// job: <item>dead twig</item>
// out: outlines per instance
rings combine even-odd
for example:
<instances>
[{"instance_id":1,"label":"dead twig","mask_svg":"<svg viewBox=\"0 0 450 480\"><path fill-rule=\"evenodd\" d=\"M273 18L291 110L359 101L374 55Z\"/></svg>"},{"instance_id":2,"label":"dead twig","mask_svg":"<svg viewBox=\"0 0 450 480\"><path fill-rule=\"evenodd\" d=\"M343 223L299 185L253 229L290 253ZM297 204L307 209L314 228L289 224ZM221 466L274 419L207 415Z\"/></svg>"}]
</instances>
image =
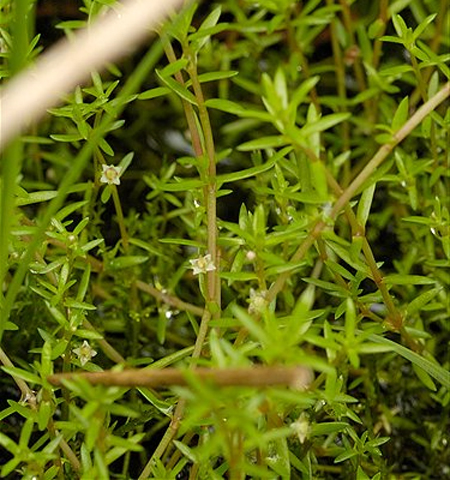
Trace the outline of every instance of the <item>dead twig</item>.
<instances>
[{"instance_id":1,"label":"dead twig","mask_svg":"<svg viewBox=\"0 0 450 480\"><path fill-rule=\"evenodd\" d=\"M260 366L256 367L230 368L200 368L185 370L175 368L155 369L132 369L120 371L86 372L79 372L56 374L48 377L48 381L55 386L60 386L67 380L75 380L81 378L88 380L91 384L96 385L135 387L147 387L152 388L189 385L193 381L198 380L223 387L230 386L240 386L263 387L285 385L300 389L306 388L313 379L312 371L308 368L300 366L293 367L273 366Z\"/></svg>"}]
</instances>

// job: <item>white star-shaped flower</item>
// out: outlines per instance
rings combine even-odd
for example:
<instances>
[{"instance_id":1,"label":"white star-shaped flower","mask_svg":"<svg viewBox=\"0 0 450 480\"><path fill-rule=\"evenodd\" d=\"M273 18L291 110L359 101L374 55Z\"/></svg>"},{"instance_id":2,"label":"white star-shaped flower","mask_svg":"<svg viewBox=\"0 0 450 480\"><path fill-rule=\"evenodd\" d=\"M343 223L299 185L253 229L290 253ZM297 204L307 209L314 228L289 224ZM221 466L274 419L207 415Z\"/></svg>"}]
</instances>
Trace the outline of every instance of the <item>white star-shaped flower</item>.
<instances>
[{"instance_id":1,"label":"white star-shaped flower","mask_svg":"<svg viewBox=\"0 0 450 480\"><path fill-rule=\"evenodd\" d=\"M120 177L122 169L120 166L108 165L102 164L102 175L99 182L110 185L114 184L115 185L120 185Z\"/></svg>"},{"instance_id":2,"label":"white star-shaped flower","mask_svg":"<svg viewBox=\"0 0 450 480\"><path fill-rule=\"evenodd\" d=\"M83 366L87 363L94 357L97 355L97 351L96 351L89 345L88 341L84 340L81 346L77 348L72 350L72 351L78 358L82 366Z\"/></svg>"},{"instance_id":3,"label":"white star-shaped flower","mask_svg":"<svg viewBox=\"0 0 450 480\"><path fill-rule=\"evenodd\" d=\"M197 275L201 273L205 273L209 271L214 271L216 268L212 260L211 254L206 254L205 256L190 260L188 261L191 263L191 267L193 270L193 275Z\"/></svg>"}]
</instances>

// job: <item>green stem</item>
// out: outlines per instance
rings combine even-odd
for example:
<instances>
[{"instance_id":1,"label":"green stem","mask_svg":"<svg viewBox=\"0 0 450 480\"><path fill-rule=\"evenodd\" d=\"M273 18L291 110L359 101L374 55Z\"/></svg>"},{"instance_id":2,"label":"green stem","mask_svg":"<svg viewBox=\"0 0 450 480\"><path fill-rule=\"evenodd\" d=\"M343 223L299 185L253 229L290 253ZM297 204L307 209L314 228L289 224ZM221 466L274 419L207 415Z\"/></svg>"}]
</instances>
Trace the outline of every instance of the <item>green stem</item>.
<instances>
[{"instance_id":1,"label":"green stem","mask_svg":"<svg viewBox=\"0 0 450 480\"><path fill-rule=\"evenodd\" d=\"M220 301L220 291L217 287L219 283L218 281L219 271L217 248L217 237L218 233L217 224L216 201L217 192L216 175L216 159L214 142L211 125L201 85L198 76L194 53L190 54L191 62L189 63L188 70L192 83L194 93L197 101L201 126L204 139L208 163L207 172L206 201L207 223L207 249L211 256L212 261L216 268L214 270L207 272L207 290L208 294L207 299L208 305L212 307L211 303L215 304L214 311L211 312L213 317L217 317Z\"/></svg>"},{"instance_id":2,"label":"green stem","mask_svg":"<svg viewBox=\"0 0 450 480\"><path fill-rule=\"evenodd\" d=\"M354 32L354 24L350 7L348 0L339 0L340 5L341 3L343 18L343 22L347 33L349 37L350 46L356 45L356 40ZM359 57L357 57L354 62L353 65L355 76L358 86L360 92L364 92L367 88L363 69ZM368 110L369 106L366 100L363 104L365 108L366 114L370 113Z\"/></svg>"},{"instance_id":3,"label":"green stem","mask_svg":"<svg viewBox=\"0 0 450 480\"><path fill-rule=\"evenodd\" d=\"M345 106L347 104L346 75L341 48L339 43L337 29L337 20L333 19L330 24L331 43L332 47L334 63L334 70L336 74L337 93L341 101L341 106L338 108L339 112L344 112L347 110ZM341 131L342 139L342 151L348 151L350 147L350 130L348 121L343 121L339 127ZM343 166L343 182L345 186L349 183L351 174L350 167L350 161L346 161ZM335 0L327 0L327 6L333 6Z\"/></svg>"},{"instance_id":4,"label":"green stem","mask_svg":"<svg viewBox=\"0 0 450 480\"><path fill-rule=\"evenodd\" d=\"M126 228L123 213L118 191L116 185L111 185L112 191L112 195L115 208L120 231L124 249L125 253L129 253L129 237Z\"/></svg>"},{"instance_id":5,"label":"green stem","mask_svg":"<svg viewBox=\"0 0 450 480\"><path fill-rule=\"evenodd\" d=\"M198 131L193 108L191 104L183 100L182 101L188 125L191 135L194 151L197 157L202 157L206 153L208 162L207 173L207 184L204 191L207 215L207 249L216 268L212 271L207 271L207 301L206 308L203 313L191 360L199 359L207 336L210 319L220 317L220 282L217 247L217 237L218 233L216 211L216 157L211 125L202 90L198 77L195 61L195 55L189 55L189 45L184 46L185 53L191 60L188 69L197 103L199 112L199 116L205 147L203 148L200 132ZM171 422L161 441L140 475L138 480L142 480L150 474L152 465L156 458L160 458L164 453L177 433L180 422L184 414L185 402L182 398L178 403ZM170 42L163 34L162 39L168 60L172 63L176 61L176 57ZM184 86L184 80L181 72L176 72L175 77L180 84ZM191 369L195 367L195 360L190 365Z\"/></svg>"},{"instance_id":6,"label":"green stem","mask_svg":"<svg viewBox=\"0 0 450 480\"><path fill-rule=\"evenodd\" d=\"M416 58L413 53L410 53L413 70L417 80L417 87L423 102L427 102L428 98L426 84L426 80L422 74ZM438 163L438 156L436 135L435 124L436 123L432 122L430 130L431 150L435 165L439 164Z\"/></svg>"},{"instance_id":7,"label":"green stem","mask_svg":"<svg viewBox=\"0 0 450 480\"><path fill-rule=\"evenodd\" d=\"M377 37L374 42L372 60L372 67L377 69L381 58L383 42L380 39L384 34L386 30L387 24L389 17L389 9L388 11L389 4L389 0L380 0L379 5L379 14L378 19L381 26L380 30Z\"/></svg>"}]
</instances>

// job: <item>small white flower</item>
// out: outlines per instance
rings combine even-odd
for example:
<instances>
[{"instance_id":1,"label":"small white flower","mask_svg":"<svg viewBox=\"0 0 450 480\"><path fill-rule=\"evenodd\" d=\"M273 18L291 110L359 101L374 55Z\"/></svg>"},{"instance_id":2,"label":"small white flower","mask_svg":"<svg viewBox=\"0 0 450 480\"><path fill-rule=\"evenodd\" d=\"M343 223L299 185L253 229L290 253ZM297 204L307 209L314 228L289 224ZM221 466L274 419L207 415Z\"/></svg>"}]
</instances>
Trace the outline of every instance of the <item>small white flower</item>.
<instances>
[{"instance_id":1,"label":"small white flower","mask_svg":"<svg viewBox=\"0 0 450 480\"><path fill-rule=\"evenodd\" d=\"M25 395L22 401L23 401L24 404L27 404L33 408L36 407L37 403L37 400L36 391L32 390L29 390Z\"/></svg>"},{"instance_id":2,"label":"small white flower","mask_svg":"<svg viewBox=\"0 0 450 480\"><path fill-rule=\"evenodd\" d=\"M248 261L252 261L256 259L256 253L254 251L250 250L246 252L246 258Z\"/></svg>"},{"instance_id":3,"label":"small white flower","mask_svg":"<svg viewBox=\"0 0 450 480\"><path fill-rule=\"evenodd\" d=\"M309 420L307 415L303 412L297 420L293 423L290 426L298 436L300 442L302 445L311 433L311 428Z\"/></svg>"},{"instance_id":4,"label":"small white flower","mask_svg":"<svg viewBox=\"0 0 450 480\"><path fill-rule=\"evenodd\" d=\"M201 273L205 273L209 271L214 271L216 268L212 260L211 254L206 254L205 256L190 260L188 261L191 263L191 267L193 270L193 275L197 275Z\"/></svg>"},{"instance_id":5,"label":"small white flower","mask_svg":"<svg viewBox=\"0 0 450 480\"><path fill-rule=\"evenodd\" d=\"M249 303L248 312L251 314L259 314L263 313L266 309L268 305L267 298L267 291L263 290L264 291L257 291L252 288L250 290L250 297L248 301Z\"/></svg>"},{"instance_id":6,"label":"small white flower","mask_svg":"<svg viewBox=\"0 0 450 480\"><path fill-rule=\"evenodd\" d=\"M120 185L120 177L122 169L121 167L112 165L108 165L102 164L102 175L99 182L110 185L114 184L115 185Z\"/></svg>"},{"instance_id":7,"label":"small white flower","mask_svg":"<svg viewBox=\"0 0 450 480\"><path fill-rule=\"evenodd\" d=\"M72 351L78 358L82 366L83 366L87 363L94 357L97 355L97 351L96 351L89 345L88 341L84 340L81 346L77 348L72 350Z\"/></svg>"}]
</instances>

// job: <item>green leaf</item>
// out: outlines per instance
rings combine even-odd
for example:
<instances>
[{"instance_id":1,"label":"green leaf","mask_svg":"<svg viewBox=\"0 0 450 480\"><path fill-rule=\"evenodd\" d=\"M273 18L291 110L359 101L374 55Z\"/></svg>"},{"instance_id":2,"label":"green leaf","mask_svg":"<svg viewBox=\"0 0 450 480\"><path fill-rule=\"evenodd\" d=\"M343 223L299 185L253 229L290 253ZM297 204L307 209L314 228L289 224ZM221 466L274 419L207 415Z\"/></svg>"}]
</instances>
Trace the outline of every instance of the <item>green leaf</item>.
<instances>
[{"instance_id":1,"label":"green leaf","mask_svg":"<svg viewBox=\"0 0 450 480\"><path fill-rule=\"evenodd\" d=\"M170 23L169 21L167 29L168 33L178 40L182 44L184 44L186 39L187 39L188 33L191 28L193 17L198 7L198 2L193 2L191 3L187 3L175 17Z\"/></svg>"},{"instance_id":2,"label":"green leaf","mask_svg":"<svg viewBox=\"0 0 450 480\"><path fill-rule=\"evenodd\" d=\"M321 201L326 201L328 198L328 187L326 171L325 165L319 161L315 161L310 163L311 180L314 188L316 190Z\"/></svg>"},{"instance_id":3,"label":"green leaf","mask_svg":"<svg viewBox=\"0 0 450 480\"><path fill-rule=\"evenodd\" d=\"M166 95L170 93L172 91L167 87L157 87L142 92L136 97L140 100L148 100Z\"/></svg>"},{"instance_id":4,"label":"green leaf","mask_svg":"<svg viewBox=\"0 0 450 480\"><path fill-rule=\"evenodd\" d=\"M50 344L50 342L46 341L43 346L42 348L41 355L41 368L40 373L44 378L52 373L53 366L52 363L52 348Z\"/></svg>"},{"instance_id":5,"label":"green leaf","mask_svg":"<svg viewBox=\"0 0 450 480\"><path fill-rule=\"evenodd\" d=\"M121 173L122 176L124 172L125 172L131 163L134 157L134 152L129 152L129 153L125 155L119 163L118 167L122 168Z\"/></svg>"},{"instance_id":6,"label":"green leaf","mask_svg":"<svg viewBox=\"0 0 450 480\"><path fill-rule=\"evenodd\" d=\"M104 204L106 204L109 200L112 194L112 185L105 185L105 187L102 192L101 195L101 202Z\"/></svg>"},{"instance_id":7,"label":"green leaf","mask_svg":"<svg viewBox=\"0 0 450 480\"><path fill-rule=\"evenodd\" d=\"M271 345L270 339L267 334L257 321L247 313L247 311L240 307L235 304L231 305L231 310L234 315L249 332L256 339L263 345Z\"/></svg>"},{"instance_id":8,"label":"green leaf","mask_svg":"<svg viewBox=\"0 0 450 480\"><path fill-rule=\"evenodd\" d=\"M358 452L354 450L350 449L348 449L339 455L334 459L334 463L339 463L345 461L358 455Z\"/></svg>"},{"instance_id":9,"label":"green leaf","mask_svg":"<svg viewBox=\"0 0 450 480\"><path fill-rule=\"evenodd\" d=\"M283 68L278 67L275 74L273 85L277 96L279 100L280 106L283 110L287 109L288 103L288 94L286 78Z\"/></svg>"},{"instance_id":10,"label":"green leaf","mask_svg":"<svg viewBox=\"0 0 450 480\"><path fill-rule=\"evenodd\" d=\"M256 280L258 277L256 273L250 272L244 272L240 271L242 272L221 272L220 277L227 281L232 282L237 281L248 282L252 280Z\"/></svg>"},{"instance_id":11,"label":"green leaf","mask_svg":"<svg viewBox=\"0 0 450 480\"><path fill-rule=\"evenodd\" d=\"M330 434L344 431L349 425L348 423L344 422L323 422L321 423L313 424L311 427L311 436L315 436L330 435Z\"/></svg>"},{"instance_id":12,"label":"green leaf","mask_svg":"<svg viewBox=\"0 0 450 480\"><path fill-rule=\"evenodd\" d=\"M196 32L189 36L189 40L191 41L193 52L198 52L207 42L210 38L210 37L228 29L228 24L222 23L212 27Z\"/></svg>"},{"instance_id":13,"label":"green leaf","mask_svg":"<svg viewBox=\"0 0 450 480\"><path fill-rule=\"evenodd\" d=\"M22 461L21 457L18 455L10 460L5 464L2 467L0 474L3 478L7 477L9 474L13 472L16 468Z\"/></svg>"},{"instance_id":14,"label":"green leaf","mask_svg":"<svg viewBox=\"0 0 450 480\"><path fill-rule=\"evenodd\" d=\"M18 378L23 380L29 383L40 385L42 381L39 376L26 370L16 367L1 366L1 369L10 375L14 378Z\"/></svg>"},{"instance_id":15,"label":"green leaf","mask_svg":"<svg viewBox=\"0 0 450 480\"><path fill-rule=\"evenodd\" d=\"M3 327L5 331L15 331L19 329L19 327L15 324L13 322L7 321L4 325Z\"/></svg>"},{"instance_id":16,"label":"green leaf","mask_svg":"<svg viewBox=\"0 0 450 480\"><path fill-rule=\"evenodd\" d=\"M445 388L450 389L450 372L446 369L442 367L437 363L425 358L401 345L385 338L371 333L367 338L374 342L386 345L391 346L392 350L415 365L416 365L422 369L433 378L441 383Z\"/></svg>"},{"instance_id":17,"label":"green leaf","mask_svg":"<svg viewBox=\"0 0 450 480\"><path fill-rule=\"evenodd\" d=\"M198 30L199 33L203 30L208 29L216 25L218 22L221 15L221 8L223 8L219 5L208 15L202 23Z\"/></svg>"},{"instance_id":18,"label":"green leaf","mask_svg":"<svg viewBox=\"0 0 450 480\"><path fill-rule=\"evenodd\" d=\"M259 120L266 122L272 122L273 118L270 114L264 111L260 110L256 110L249 108L245 108L239 104L235 102L229 100L223 99L209 99L205 101L205 105L209 108L217 109L223 111L227 113L233 114L243 118L251 118Z\"/></svg>"},{"instance_id":19,"label":"green leaf","mask_svg":"<svg viewBox=\"0 0 450 480\"><path fill-rule=\"evenodd\" d=\"M359 224L363 227L365 227L367 220L369 216L375 190L376 186L376 183L374 183L364 190L358 203L357 214L357 219Z\"/></svg>"},{"instance_id":20,"label":"green leaf","mask_svg":"<svg viewBox=\"0 0 450 480\"><path fill-rule=\"evenodd\" d=\"M385 30L386 26L385 21L380 18L379 18L374 21L374 22L370 24L368 31L368 35L370 39L374 39L380 37L380 36Z\"/></svg>"},{"instance_id":21,"label":"green leaf","mask_svg":"<svg viewBox=\"0 0 450 480\"><path fill-rule=\"evenodd\" d=\"M64 302L64 305L71 308L76 309L86 310L93 311L97 309L97 307L91 304L84 302L78 301L70 298L66 298Z\"/></svg>"},{"instance_id":22,"label":"green leaf","mask_svg":"<svg viewBox=\"0 0 450 480\"><path fill-rule=\"evenodd\" d=\"M18 447L16 443L14 441L4 434L0 432L0 445L11 453L14 454L18 451Z\"/></svg>"},{"instance_id":23,"label":"green leaf","mask_svg":"<svg viewBox=\"0 0 450 480\"><path fill-rule=\"evenodd\" d=\"M419 379L426 387L432 391L436 391L437 389L435 384L429 374L423 369L414 363L413 366L414 371Z\"/></svg>"},{"instance_id":24,"label":"green leaf","mask_svg":"<svg viewBox=\"0 0 450 480\"><path fill-rule=\"evenodd\" d=\"M401 16L397 14L393 15L392 20L394 27L398 36L405 40L408 34L408 30L412 30L408 28L405 22Z\"/></svg>"},{"instance_id":25,"label":"green leaf","mask_svg":"<svg viewBox=\"0 0 450 480\"><path fill-rule=\"evenodd\" d=\"M328 241L326 242L332 250L349 265L355 269L355 270L359 271L367 276L371 276L369 267L359 259L355 259L351 257L351 246L347 245L343 246L334 241Z\"/></svg>"},{"instance_id":26,"label":"green leaf","mask_svg":"<svg viewBox=\"0 0 450 480\"><path fill-rule=\"evenodd\" d=\"M98 145L106 154L110 156L114 156L114 151L107 141L103 138L100 138L98 141Z\"/></svg>"},{"instance_id":27,"label":"green leaf","mask_svg":"<svg viewBox=\"0 0 450 480\"><path fill-rule=\"evenodd\" d=\"M307 124L301 128L300 133L301 131L302 136L306 137L315 133L327 130L332 127L346 120L351 117L351 113L339 113L335 114L331 114L323 117L319 120L314 122L315 123Z\"/></svg>"},{"instance_id":28,"label":"green leaf","mask_svg":"<svg viewBox=\"0 0 450 480\"><path fill-rule=\"evenodd\" d=\"M167 244L180 245L198 248L198 249L202 249L204 248L204 244L200 242L192 240L176 238L163 238L159 239L160 244L161 243Z\"/></svg>"},{"instance_id":29,"label":"green leaf","mask_svg":"<svg viewBox=\"0 0 450 480\"><path fill-rule=\"evenodd\" d=\"M287 155L291 150L292 152L292 147L289 146L284 148L275 154L271 156L268 160L261 165L254 167L227 174L217 176L217 181L220 185L224 183L233 182L241 180L255 176L268 170L272 168L279 160Z\"/></svg>"},{"instance_id":30,"label":"green leaf","mask_svg":"<svg viewBox=\"0 0 450 480\"><path fill-rule=\"evenodd\" d=\"M379 40L387 42L400 44L404 45L404 41L400 38L392 36L386 35L388 36L382 36ZM409 68L408 71L410 70Z\"/></svg>"},{"instance_id":31,"label":"green leaf","mask_svg":"<svg viewBox=\"0 0 450 480\"><path fill-rule=\"evenodd\" d=\"M319 82L320 78L319 76L315 76L310 78L301 83L301 84L294 92L288 106L288 114L293 124L295 121L298 107L305 99L308 94L315 86Z\"/></svg>"},{"instance_id":32,"label":"green leaf","mask_svg":"<svg viewBox=\"0 0 450 480\"><path fill-rule=\"evenodd\" d=\"M354 303L351 298L347 298L346 303L345 325L345 329L346 339L351 341L354 337L356 326L356 311Z\"/></svg>"},{"instance_id":33,"label":"green leaf","mask_svg":"<svg viewBox=\"0 0 450 480\"><path fill-rule=\"evenodd\" d=\"M193 44L193 49L197 52L203 47L208 40L212 34L218 32L222 30L223 26L219 26L219 28L213 28L216 27L221 15L221 6L219 5L210 13L202 23L197 32L189 36L189 41Z\"/></svg>"},{"instance_id":34,"label":"green leaf","mask_svg":"<svg viewBox=\"0 0 450 480\"><path fill-rule=\"evenodd\" d=\"M78 337L84 338L85 339L96 340L100 340L104 338L103 335L95 331L91 330L81 329L77 329L73 334Z\"/></svg>"},{"instance_id":35,"label":"green leaf","mask_svg":"<svg viewBox=\"0 0 450 480\"><path fill-rule=\"evenodd\" d=\"M66 329L69 329L69 323L66 317L65 316L59 309L52 305L48 302L46 302L46 305L53 318L59 323L59 325Z\"/></svg>"},{"instance_id":36,"label":"green leaf","mask_svg":"<svg viewBox=\"0 0 450 480\"><path fill-rule=\"evenodd\" d=\"M96 239L98 240L93 240L87 243L81 247L81 249L83 252L87 252L98 246L103 243L104 243L104 240L102 239Z\"/></svg>"},{"instance_id":37,"label":"green leaf","mask_svg":"<svg viewBox=\"0 0 450 480\"><path fill-rule=\"evenodd\" d=\"M413 39L416 40L431 23L436 17L438 13L435 13L430 15L421 22L415 29L413 33Z\"/></svg>"},{"instance_id":38,"label":"green leaf","mask_svg":"<svg viewBox=\"0 0 450 480\"><path fill-rule=\"evenodd\" d=\"M37 192L29 193L24 197L16 197L16 205L21 206L33 204L50 200L56 197L58 193L55 189L51 191L41 191Z\"/></svg>"},{"instance_id":39,"label":"green leaf","mask_svg":"<svg viewBox=\"0 0 450 480\"><path fill-rule=\"evenodd\" d=\"M220 99L214 98L216 99L209 99L205 101L205 105L209 108L213 108L229 113L241 116L246 110L238 103L228 100L224 99Z\"/></svg>"},{"instance_id":40,"label":"green leaf","mask_svg":"<svg viewBox=\"0 0 450 480\"><path fill-rule=\"evenodd\" d=\"M169 77L163 77L157 68L155 71L158 76L163 83L171 90L175 93L181 98L190 103L197 106L197 101L195 97L186 87L182 85L177 81Z\"/></svg>"},{"instance_id":41,"label":"green leaf","mask_svg":"<svg viewBox=\"0 0 450 480\"><path fill-rule=\"evenodd\" d=\"M50 138L57 141L64 142L76 142L82 140L83 140L83 136L81 134L77 133L78 134L54 134L50 135Z\"/></svg>"},{"instance_id":42,"label":"green leaf","mask_svg":"<svg viewBox=\"0 0 450 480\"><path fill-rule=\"evenodd\" d=\"M177 73L183 69L187 66L188 62L187 58L181 58L169 64L161 70L159 70L159 72L158 76L163 77L170 77Z\"/></svg>"},{"instance_id":43,"label":"green leaf","mask_svg":"<svg viewBox=\"0 0 450 480\"><path fill-rule=\"evenodd\" d=\"M426 285L435 284L436 282L434 279L422 276L416 275L393 274L385 276L384 280L387 285Z\"/></svg>"},{"instance_id":44,"label":"green leaf","mask_svg":"<svg viewBox=\"0 0 450 480\"><path fill-rule=\"evenodd\" d=\"M86 26L86 22L83 20L72 20L70 21L62 21L55 25L55 28L60 29L66 29L73 30L83 28Z\"/></svg>"},{"instance_id":45,"label":"green leaf","mask_svg":"<svg viewBox=\"0 0 450 480\"><path fill-rule=\"evenodd\" d=\"M370 478L359 465L358 468L357 473L356 480L371 480Z\"/></svg>"},{"instance_id":46,"label":"green leaf","mask_svg":"<svg viewBox=\"0 0 450 480\"><path fill-rule=\"evenodd\" d=\"M429 290L421 294L415 298L408 304L407 309L407 314L411 316L412 315L419 311L435 297L438 293L442 291L442 287L438 287Z\"/></svg>"},{"instance_id":47,"label":"green leaf","mask_svg":"<svg viewBox=\"0 0 450 480\"><path fill-rule=\"evenodd\" d=\"M271 455L265 459L266 461L273 471L277 474L278 478L284 479L291 478L291 472L289 456L289 450L286 438L280 438L272 440L271 444L271 448L275 448L275 455ZM280 428L280 434L284 433Z\"/></svg>"},{"instance_id":48,"label":"green leaf","mask_svg":"<svg viewBox=\"0 0 450 480\"><path fill-rule=\"evenodd\" d=\"M81 201L77 202L71 203L65 206L58 211L54 218L60 222L62 222L65 218L83 207L89 203L88 201Z\"/></svg>"},{"instance_id":49,"label":"green leaf","mask_svg":"<svg viewBox=\"0 0 450 480\"><path fill-rule=\"evenodd\" d=\"M409 106L409 99L407 95L400 103L394 115L392 122L391 127L394 132L398 131L401 128L408 118Z\"/></svg>"},{"instance_id":50,"label":"green leaf","mask_svg":"<svg viewBox=\"0 0 450 480\"><path fill-rule=\"evenodd\" d=\"M150 258L146 256L123 256L114 259L110 261L107 265L107 270L118 270L135 266L144 263Z\"/></svg>"},{"instance_id":51,"label":"green leaf","mask_svg":"<svg viewBox=\"0 0 450 480\"><path fill-rule=\"evenodd\" d=\"M150 389L146 388L136 388L146 400L152 405L160 412L164 415L171 416L173 412L174 405L167 401L161 400L157 394Z\"/></svg>"},{"instance_id":52,"label":"green leaf","mask_svg":"<svg viewBox=\"0 0 450 480\"><path fill-rule=\"evenodd\" d=\"M176 178L176 182L170 183L158 183L158 187L162 190L168 192L183 192L192 190L200 188L204 186L205 182L200 179L180 179Z\"/></svg>"},{"instance_id":53,"label":"green leaf","mask_svg":"<svg viewBox=\"0 0 450 480\"><path fill-rule=\"evenodd\" d=\"M129 238L129 243L143 249L152 254L161 257L162 253L157 250L157 249L147 242L144 241L136 238Z\"/></svg>"},{"instance_id":54,"label":"green leaf","mask_svg":"<svg viewBox=\"0 0 450 480\"><path fill-rule=\"evenodd\" d=\"M53 411L51 402L47 400L40 402L37 418L39 431L42 431L46 429L49 421L52 415Z\"/></svg>"},{"instance_id":55,"label":"green leaf","mask_svg":"<svg viewBox=\"0 0 450 480\"><path fill-rule=\"evenodd\" d=\"M266 149L273 148L282 147L290 143L289 139L288 139L283 136L277 135L279 136L269 136L256 139L242 144L237 147L238 150L243 151L261 150Z\"/></svg>"},{"instance_id":56,"label":"green leaf","mask_svg":"<svg viewBox=\"0 0 450 480\"><path fill-rule=\"evenodd\" d=\"M180 452L193 463L195 464L199 462L199 460L197 456L193 450L189 447L180 441L174 440L173 442Z\"/></svg>"},{"instance_id":57,"label":"green leaf","mask_svg":"<svg viewBox=\"0 0 450 480\"><path fill-rule=\"evenodd\" d=\"M202 83L210 82L215 81L231 78L239 74L239 72L237 71L217 71L213 72L210 72L199 75L198 78L199 82Z\"/></svg>"}]
</instances>

